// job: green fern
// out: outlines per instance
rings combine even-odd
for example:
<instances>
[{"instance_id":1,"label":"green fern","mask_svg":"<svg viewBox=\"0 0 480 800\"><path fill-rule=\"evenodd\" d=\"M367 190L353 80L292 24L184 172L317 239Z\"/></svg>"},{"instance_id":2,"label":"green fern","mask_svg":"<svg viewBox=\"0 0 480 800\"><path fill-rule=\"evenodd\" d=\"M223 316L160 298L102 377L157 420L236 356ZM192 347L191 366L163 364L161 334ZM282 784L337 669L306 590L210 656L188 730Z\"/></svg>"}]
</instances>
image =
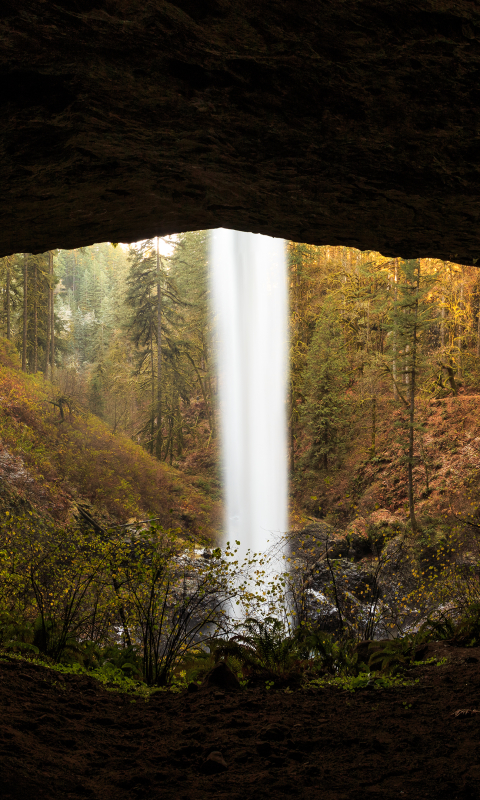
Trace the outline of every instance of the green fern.
<instances>
[{"instance_id":1,"label":"green fern","mask_svg":"<svg viewBox=\"0 0 480 800\"><path fill-rule=\"evenodd\" d=\"M233 657L250 670L280 677L291 671L295 664L299 659L298 647L295 638L286 634L284 625L278 620L270 616L261 621L248 617L243 625L245 632L234 636L229 640L218 640L212 647L217 663L221 658Z\"/></svg>"}]
</instances>

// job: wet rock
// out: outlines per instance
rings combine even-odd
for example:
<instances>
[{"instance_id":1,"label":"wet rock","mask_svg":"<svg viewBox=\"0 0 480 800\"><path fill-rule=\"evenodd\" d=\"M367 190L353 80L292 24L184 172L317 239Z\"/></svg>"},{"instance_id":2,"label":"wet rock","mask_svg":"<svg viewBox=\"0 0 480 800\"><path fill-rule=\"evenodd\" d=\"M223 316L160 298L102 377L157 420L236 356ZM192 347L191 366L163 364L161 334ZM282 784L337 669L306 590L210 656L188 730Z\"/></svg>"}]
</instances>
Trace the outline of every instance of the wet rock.
<instances>
[{"instance_id":1,"label":"wet rock","mask_svg":"<svg viewBox=\"0 0 480 800\"><path fill-rule=\"evenodd\" d=\"M371 555L373 550L372 541L366 532L349 532L347 537L348 547L347 556L357 562L361 560L367 556Z\"/></svg>"},{"instance_id":2,"label":"wet rock","mask_svg":"<svg viewBox=\"0 0 480 800\"><path fill-rule=\"evenodd\" d=\"M225 662L220 662L206 675L202 684L202 688L213 688L225 691L232 691L239 690L241 687L239 681L230 669Z\"/></svg>"},{"instance_id":3,"label":"wet rock","mask_svg":"<svg viewBox=\"0 0 480 800\"><path fill-rule=\"evenodd\" d=\"M307 589L305 596L305 601L308 618L320 629L328 633L335 633L340 631L342 627L342 622L338 610L332 601L329 600L322 592L311 589Z\"/></svg>"},{"instance_id":4,"label":"wet rock","mask_svg":"<svg viewBox=\"0 0 480 800\"><path fill-rule=\"evenodd\" d=\"M347 556L349 547L347 536L326 523L318 520L293 535L290 542L290 551L297 564L304 572L310 570L315 563L322 560L328 555L329 558L334 559Z\"/></svg>"},{"instance_id":5,"label":"wet rock","mask_svg":"<svg viewBox=\"0 0 480 800\"><path fill-rule=\"evenodd\" d=\"M375 582L374 567L368 562L353 563L345 559L338 559L333 562L324 561L317 563L312 571L312 588L331 594L334 582L338 591L344 593L348 591L360 600L368 600L373 595Z\"/></svg>"},{"instance_id":6,"label":"wet rock","mask_svg":"<svg viewBox=\"0 0 480 800\"><path fill-rule=\"evenodd\" d=\"M207 757L200 769L201 772L206 775L211 775L218 774L227 770L228 766L223 757L221 751L212 751Z\"/></svg>"}]
</instances>

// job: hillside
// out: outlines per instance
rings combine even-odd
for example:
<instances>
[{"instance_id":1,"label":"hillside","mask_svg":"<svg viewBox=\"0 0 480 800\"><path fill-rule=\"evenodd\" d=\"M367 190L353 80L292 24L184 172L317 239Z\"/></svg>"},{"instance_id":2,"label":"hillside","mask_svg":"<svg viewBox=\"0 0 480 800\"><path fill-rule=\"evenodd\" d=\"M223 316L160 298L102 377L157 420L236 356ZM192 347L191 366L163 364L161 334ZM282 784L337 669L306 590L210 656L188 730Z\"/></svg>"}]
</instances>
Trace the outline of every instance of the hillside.
<instances>
[{"instance_id":1,"label":"hillside","mask_svg":"<svg viewBox=\"0 0 480 800\"><path fill-rule=\"evenodd\" d=\"M405 442L398 425L402 412L397 403L387 397L376 399L376 429L375 454L371 450L371 417L369 403L358 410L349 432L349 440L342 458L328 473L306 468L298 468L292 480L292 494L295 505L311 516L324 519L342 528L355 520L366 518L378 508L385 509L406 522L409 515L407 492L407 466L405 456ZM415 508L420 524L431 524L433 520L455 522L456 516L475 513L480 500L477 478L480 470L480 393L472 387L458 395L439 398L418 398L418 431L415 442L414 490Z\"/></svg>"},{"instance_id":2,"label":"hillside","mask_svg":"<svg viewBox=\"0 0 480 800\"><path fill-rule=\"evenodd\" d=\"M121 433L114 435L109 427L97 417L58 394L58 389L40 376L33 376L21 372L17 352L7 339L0 339L0 474L3 512L15 504L27 502L40 514L61 523L69 523L76 513L78 503L89 506L94 516L107 522L119 524L154 517L164 527L180 528L195 536L214 537L219 525L220 505L218 499L211 499L200 487L206 483L192 475L187 476L166 464L159 462Z\"/></svg>"}]
</instances>

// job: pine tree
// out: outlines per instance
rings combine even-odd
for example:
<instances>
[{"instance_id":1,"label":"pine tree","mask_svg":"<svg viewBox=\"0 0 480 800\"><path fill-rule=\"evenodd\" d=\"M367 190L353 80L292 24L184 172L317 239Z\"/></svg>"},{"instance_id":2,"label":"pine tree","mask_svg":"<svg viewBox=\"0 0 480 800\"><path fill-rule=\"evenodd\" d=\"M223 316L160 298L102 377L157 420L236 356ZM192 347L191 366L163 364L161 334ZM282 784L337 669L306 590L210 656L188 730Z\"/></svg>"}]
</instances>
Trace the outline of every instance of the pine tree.
<instances>
[{"instance_id":1,"label":"pine tree","mask_svg":"<svg viewBox=\"0 0 480 800\"><path fill-rule=\"evenodd\" d=\"M394 340L397 351L403 358L404 386L397 381L395 383L398 395L407 413L407 420L401 429L407 434L405 446L408 481L408 498L410 521L413 534L418 530L415 511L413 471L416 463L414 454L415 448L415 434L417 427L415 418L417 389L421 367L421 339L432 323L433 318L431 305L428 301L428 294L432 287L433 281L429 276L423 277L421 273L421 263L419 259L401 261L397 295L390 312L390 324L394 334Z\"/></svg>"},{"instance_id":2,"label":"pine tree","mask_svg":"<svg viewBox=\"0 0 480 800\"><path fill-rule=\"evenodd\" d=\"M163 435L161 424L163 409L158 407L158 399L163 397L162 387L158 387L158 381L164 379L162 364L175 358L177 349L175 331L175 326L179 320L179 310L181 303L176 287L167 274L164 261L160 256L157 269L156 247L153 240L146 240L138 249L130 248L130 269L127 279L126 305L130 310L130 317L126 324L131 340L136 348L137 358L136 373L141 379L141 386L145 391L149 383L150 400L148 417L139 433L147 439L149 451L161 458L161 443ZM161 336L160 349L158 341L159 334ZM159 321L159 305L161 310Z\"/></svg>"},{"instance_id":3,"label":"pine tree","mask_svg":"<svg viewBox=\"0 0 480 800\"><path fill-rule=\"evenodd\" d=\"M311 443L309 458L311 465L327 470L333 457L338 457L342 450L348 417L348 405L346 401L346 393L349 372L345 340L335 304L327 299L324 303L316 324L303 375L302 393L304 398L301 415L310 433Z\"/></svg>"}]
</instances>

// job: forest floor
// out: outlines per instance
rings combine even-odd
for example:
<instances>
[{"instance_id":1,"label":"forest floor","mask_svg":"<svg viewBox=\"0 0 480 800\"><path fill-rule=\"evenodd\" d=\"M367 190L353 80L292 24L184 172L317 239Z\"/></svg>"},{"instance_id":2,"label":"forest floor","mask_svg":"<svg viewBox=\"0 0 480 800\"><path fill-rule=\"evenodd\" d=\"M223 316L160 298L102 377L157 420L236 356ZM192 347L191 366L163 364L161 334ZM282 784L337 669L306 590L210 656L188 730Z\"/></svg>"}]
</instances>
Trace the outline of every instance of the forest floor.
<instances>
[{"instance_id":1,"label":"forest floor","mask_svg":"<svg viewBox=\"0 0 480 800\"><path fill-rule=\"evenodd\" d=\"M26 661L9 658L0 660L0 780L2 800L112 800L161 799L196 800L213 797L228 800L257 800L290 796L328 800L364 800L368 798L431 798L435 800L476 800L480 795L480 648L457 649L444 642L430 644L424 657L446 660L444 664L416 666L409 675L412 685L389 689L363 689L352 693L329 688L290 692L249 689L229 693L217 688L200 688L196 693L156 693L147 702L111 692L88 676L64 675ZM207 758L213 752L220 752L220 758ZM468 712L455 717L457 710Z\"/></svg>"}]
</instances>

